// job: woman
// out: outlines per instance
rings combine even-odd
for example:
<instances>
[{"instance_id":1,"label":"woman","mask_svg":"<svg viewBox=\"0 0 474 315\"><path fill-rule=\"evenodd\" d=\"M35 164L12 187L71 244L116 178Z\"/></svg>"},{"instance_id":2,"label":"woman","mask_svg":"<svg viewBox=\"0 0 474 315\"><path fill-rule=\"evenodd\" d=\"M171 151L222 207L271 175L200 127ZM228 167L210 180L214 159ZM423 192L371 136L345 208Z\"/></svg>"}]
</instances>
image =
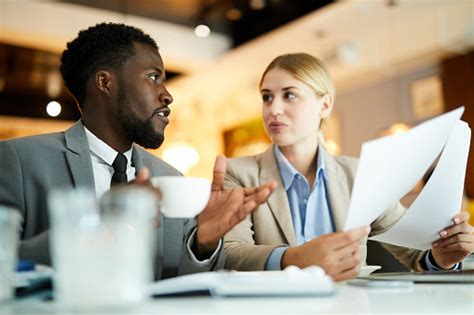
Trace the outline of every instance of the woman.
<instances>
[{"instance_id":1,"label":"woman","mask_svg":"<svg viewBox=\"0 0 474 315\"><path fill-rule=\"evenodd\" d=\"M357 160L349 157L334 157L325 150L320 125L331 113L335 96L335 90L328 71L321 61L307 54L299 53L279 56L271 62L263 74L260 84L260 90L263 102L262 113L266 131L273 145L261 154L229 160L226 178L226 187L251 187L270 180L277 180L279 184L270 199L225 236L226 268L240 270L266 270L283 269L291 264L301 268L311 265L321 266L336 281L354 278L358 273L361 262L365 264L367 233L377 234L386 230L402 216L405 209L399 204L388 210L368 227L363 227L342 233L357 165ZM386 248L411 270L432 270L458 268L461 260L473 251L474 243L466 211L453 217L453 225L440 232L441 239L434 243L431 251L424 252L385 244Z\"/></svg>"}]
</instances>

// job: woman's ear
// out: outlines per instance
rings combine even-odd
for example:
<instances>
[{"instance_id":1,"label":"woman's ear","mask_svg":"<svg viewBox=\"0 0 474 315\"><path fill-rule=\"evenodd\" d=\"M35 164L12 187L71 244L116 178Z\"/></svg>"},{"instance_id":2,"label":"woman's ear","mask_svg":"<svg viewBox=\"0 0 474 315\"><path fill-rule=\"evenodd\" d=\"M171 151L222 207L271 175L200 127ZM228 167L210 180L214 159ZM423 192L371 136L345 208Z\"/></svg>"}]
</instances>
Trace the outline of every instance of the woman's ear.
<instances>
[{"instance_id":1,"label":"woman's ear","mask_svg":"<svg viewBox=\"0 0 474 315\"><path fill-rule=\"evenodd\" d=\"M108 71L104 70L100 70L96 72L95 77L95 84L99 91L110 97L112 95L111 91L113 82L113 75Z\"/></svg>"},{"instance_id":2,"label":"woman's ear","mask_svg":"<svg viewBox=\"0 0 474 315\"><path fill-rule=\"evenodd\" d=\"M331 112L332 112L333 106L333 102L332 97L328 94L326 94L322 97L321 102L322 100L322 106L320 114L322 119L328 118Z\"/></svg>"}]
</instances>

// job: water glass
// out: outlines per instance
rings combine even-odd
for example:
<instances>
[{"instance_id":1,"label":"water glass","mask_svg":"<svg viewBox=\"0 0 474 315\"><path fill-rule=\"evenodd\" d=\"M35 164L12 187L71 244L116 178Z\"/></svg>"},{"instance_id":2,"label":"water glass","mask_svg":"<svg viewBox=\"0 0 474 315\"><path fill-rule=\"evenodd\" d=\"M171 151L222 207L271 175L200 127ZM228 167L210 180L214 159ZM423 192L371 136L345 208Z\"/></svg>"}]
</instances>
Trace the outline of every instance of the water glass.
<instances>
[{"instance_id":1,"label":"water glass","mask_svg":"<svg viewBox=\"0 0 474 315\"><path fill-rule=\"evenodd\" d=\"M50 195L49 202L52 221L51 244L53 263L55 270L54 284L55 290L55 298L60 304L74 308L92 308L127 305L142 301L146 296L146 287L153 281L152 262L153 253L151 250L153 219L158 206L156 197L153 193L143 188L124 187L112 191L104 195L99 204L93 191L81 190L55 191Z\"/></svg>"},{"instance_id":2,"label":"water glass","mask_svg":"<svg viewBox=\"0 0 474 315\"><path fill-rule=\"evenodd\" d=\"M16 266L21 218L19 211L12 208L0 205L0 301L9 299L13 296L12 276Z\"/></svg>"}]
</instances>

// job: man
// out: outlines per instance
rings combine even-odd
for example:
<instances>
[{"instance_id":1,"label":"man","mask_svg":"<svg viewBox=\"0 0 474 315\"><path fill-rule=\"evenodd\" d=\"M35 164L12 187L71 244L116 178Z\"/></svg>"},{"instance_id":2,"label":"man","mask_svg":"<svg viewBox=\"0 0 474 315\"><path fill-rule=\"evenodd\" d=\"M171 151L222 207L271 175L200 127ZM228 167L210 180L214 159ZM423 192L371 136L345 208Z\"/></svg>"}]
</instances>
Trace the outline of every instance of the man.
<instances>
[{"instance_id":1,"label":"man","mask_svg":"<svg viewBox=\"0 0 474 315\"><path fill-rule=\"evenodd\" d=\"M103 23L79 32L78 37L69 43L61 58L61 73L66 85L77 101L82 114L82 119L65 132L23 138L0 142L0 203L19 209L24 219L19 254L21 259L31 259L39 263L50 264L50 255L48 246L49 224L46 198L49 192L56 188L94 187L98 198L114 184L134 180L145 183L150 176L171 175L181 175L174 168L134 144L149 148L158 148L164 140L164 130L168 123L169 107L173 100L165 86L165 69L155 41L139 29L121 24ZM194 220L164 219L157 231L158 239L155 272L156 278L165 278L187 273L217 269L223 265L222 236L266 199L275 187L275 182L250 189L222 190L226 164L225 159L220 155L216 160L210 201L204 211Z\"/></svg>"}]
</instances>

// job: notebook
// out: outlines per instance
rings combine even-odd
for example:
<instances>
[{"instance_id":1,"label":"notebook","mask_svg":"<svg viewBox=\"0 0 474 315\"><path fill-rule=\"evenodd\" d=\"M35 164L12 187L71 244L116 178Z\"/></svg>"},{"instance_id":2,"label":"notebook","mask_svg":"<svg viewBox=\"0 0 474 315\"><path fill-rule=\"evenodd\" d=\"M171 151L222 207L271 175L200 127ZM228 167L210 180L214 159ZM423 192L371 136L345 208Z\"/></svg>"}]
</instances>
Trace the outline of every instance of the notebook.
<instances>
[{"instance_id":1,"label":"notebook","mask_svg":"<svg viewBox=\"0 0 474 315\"><path fill-rule=\"evenodd\" d=\"M297 296L325 296L333 294L335 290L332 279L324 273L322 269L318 267L312 267L301 269L293 266L282 271L239 272L231 271L206 272L182 276L171 279L161 280L152 284L149 289L152 296L175 295L191 295L197 293L207 293L213 296Z\"/></svg>"}]
</instances>

